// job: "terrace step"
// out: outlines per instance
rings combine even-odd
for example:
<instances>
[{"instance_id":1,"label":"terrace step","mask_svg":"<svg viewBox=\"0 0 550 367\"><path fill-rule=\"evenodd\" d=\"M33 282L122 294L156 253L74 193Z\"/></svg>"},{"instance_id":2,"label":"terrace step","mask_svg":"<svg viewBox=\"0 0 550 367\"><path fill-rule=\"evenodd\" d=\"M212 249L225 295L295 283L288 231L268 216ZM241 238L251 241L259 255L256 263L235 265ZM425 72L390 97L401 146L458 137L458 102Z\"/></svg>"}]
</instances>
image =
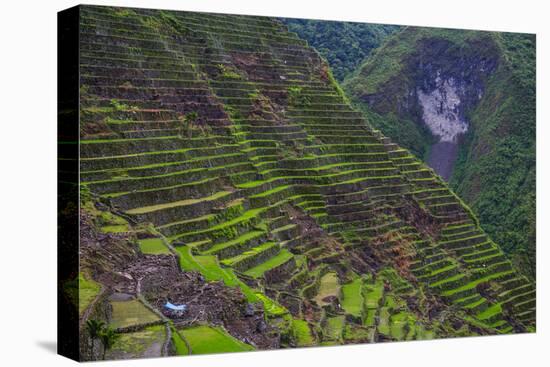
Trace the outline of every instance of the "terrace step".
<instances>
[{"instance_id":1,"label":"terrace step","mask_svg":"<svg viewBox=\"0 0 550 367\"><path fill-rule=\"evenodd\" d=\"M239 236L249 231L260 222L260 218L258 217L263 209L251 209L234 218L223 218L227 221L220 221L218 224L210 223L209 227L196 231L180 232L170 238L173 241L181 241L186 242L191 241L193 242L199 239L207 237L219 242L227 241Z\"/></svg>"},{"instance_id":2,"label":"terrace step","mask_svg":"<svg viewBox=\"0 0 550 367\"><path fill-rule=\"evenodd\" d=\"M238 255L221 261L222 265L230 266L238 271L243 272L260 264L277 255L280 251L280 245L274 242L266 242L249 250L245 251Z\"/></svg>"},{"instance_id":3,"label":"terrace step","mask_svg":"<svg viewBox=\"0 0 550 367\"><path fill-rule=\"evenodd\" d=\"M264 276L268 273L285 266L290 263L295 265L295 259L293 254L286 249L282 249L279 254L271 258L265 262L247 270L244 274L250 276L254 278L258 278Z\"/></svg>"},{"instance_id":4,"label":"terrace step","mask_svg":"<svg viewBox=\"0 0 550 367\"><path fill-rule=\"evenodd\" d=\"M209 255L217 255L221 259L225 259L236 256L247 250L251 249L267 239L267 233L259 230L253 230L227 242L216 243L211 246L202 246L197 248L202 254Z\"/></svg>"},{"instance_id":5,"label":"terrace step","mask_svg":"<svg viewBox=\"0 0 550 367\"><path fill-rule=\"evenodd\" d=\"M221 191L212 195L195 199L185 199L167 203L136 208L126 211L127 214L135 218L135 220L145 222L150 222L157 226L159 226L174 222L177 219L184 220L210 213L213 208L217 206L230 201L236 198L235 193L230 191Z\"/></svg>"},{"instance_id":6,"label":"terrace step","mask_svg":"<svg viewBox=\"0 0 550 367\"><path fill-rule=\"evenodd\" d=\"M318 283L330 267L338 268L346 252L376 250L393 262L409 264L412 274L433 292L465 310L472 322L505 333L512 325L504 320L502 310L529 325L535 317L534 291L474 221L462 203L433 172L411 154L368 125L362 113L353 109L334 83L323 75L325 64L314 50L280 24L264 18L176 12L166 30L155 25L159 12L139 8L123 14L112 8L86 7L82 14L80 73L82 130L80 171L83 182L95 196L127 214L138 227L152 225L180 251L182 268L204 272L205 280L224 280L240 287L248 298L260 291L255 286L265 287L281 304L298 294L310 299L318 293ZM367 284L361 292L360 311L347 316L327 314L322 326L328 342L345 341L360 327L350 320L355 316L368 325L369 340L374 340L378 332L388 338L411 339L424 333L403 310L407 304L395 294L408 294L415 289L408 283L385 291L384 282L360 279ZM412 201L419 205L434 228L443 227L436 243L402 217ZM499 293L495 304L478 294L478 285L490 282ZM292 315L304 313L302 300L288 301ZM314 239L308 231L310 224L322 228L322 236ZM325 236L338 243L336 250L324 244ZM295 219L295 210L305 217ZM304 102L294 98L296 90ZM197 266L184 263L196 259ZM292 283L292 294L285 294Z\"/></svg>"}]
</instances>

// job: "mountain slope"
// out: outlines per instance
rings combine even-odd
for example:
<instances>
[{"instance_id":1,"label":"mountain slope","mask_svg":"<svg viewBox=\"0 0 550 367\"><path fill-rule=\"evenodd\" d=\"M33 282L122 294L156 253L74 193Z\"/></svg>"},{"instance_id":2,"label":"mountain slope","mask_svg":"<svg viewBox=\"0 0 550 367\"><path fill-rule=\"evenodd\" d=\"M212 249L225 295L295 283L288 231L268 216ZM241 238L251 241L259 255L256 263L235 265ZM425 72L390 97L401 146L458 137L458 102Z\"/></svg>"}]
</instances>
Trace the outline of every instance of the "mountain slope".
<instances>
[{"instance_id":1,"label":"mountain slope","mask_svg":"<svg viewBox=\"0 0 550 367\"><path fill-rule=\"evenodd\" d=\"M444 183L412 155L369 126L360 113L352 109L322 58L278 20L257 17L84 6L81 10L81 110L80 175L86 216L92 216L95 228L135 249L135 256L114 247L99 257L91 251L82 254L85 274L105 288L105 302L93 302L108 323L114 318L100 308L120 301L120 291L156 311L168 330L174 330L173 350L183 355L200 342L192 328L199 324L222 329L223 333L257 349L534 331L535 295L534 285L518 273L500 249L478 225L476 217ZM162 306L167 302L190 305L187 313L174 313ZM223 346L213 345L206 352L222 351L240 343L227 341ZM111 256L123 263L111 266ZM169 264L179 264L180 274ZM215 294L200 298L206 290Z\"/></svg>"},{"instance_id":2,"label":"mountain slope","mask_svg":"<svg viewBox=\"0 0 550 367\"><path fill-rule=\"evenodd\" d=\"M368 116L371 123L427 161L472 207L479 217L484 229L512 255L525 273L534 277L535 241L535 53L534 36L530 35L407 27L391 38L378 50L343 85L358 108Z\"/></svg>"},{"instance_id":3,"label":"mountain slope","mask_svg":"<svg viewBox=\"0 0 550 367\"><path fill-rule=\"evenodd\" d=\"M328 62L333 72L336 79L341 82L353 71L360 66L360 64L370 53L373 50L380 46L384 39L401 28L401 26L349 22L331 21L325 21L302 19L294 19L288 18L283 20L291 32L297 33L299 37L304 39L322 55Z\"/></svg>"}]
</instances>

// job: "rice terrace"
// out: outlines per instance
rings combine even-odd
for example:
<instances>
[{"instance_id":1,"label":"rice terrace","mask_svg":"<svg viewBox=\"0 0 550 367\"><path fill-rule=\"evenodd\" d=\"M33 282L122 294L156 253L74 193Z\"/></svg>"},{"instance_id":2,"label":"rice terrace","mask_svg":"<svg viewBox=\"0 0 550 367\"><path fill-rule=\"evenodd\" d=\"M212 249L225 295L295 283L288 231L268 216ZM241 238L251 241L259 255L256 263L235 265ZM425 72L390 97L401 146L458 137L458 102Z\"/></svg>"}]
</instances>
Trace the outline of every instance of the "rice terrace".
<instances>
[{"instance_id":1,"label":"rice terrace","mask_svg":"<svg viewBox=\"0 0 550 367\"><path fill-rule=\"evenodd\" d=\"M376 25L349 24L340 37L370 39L352 61L331 54L339 40L328 37L344 23L251 16L83 5L68 10L76 19L72 28L78 43L75 96L72 101L60 100L60 130L72 124L77 134L59 133L59 192L75 191L75 197L60 199L60 223L76 223L69 235L78 235L79 249L61 239L59 253L77 264L60 283L60 302L74 309L79 361L186 355L536 332L536 299L534 271L534 216L534 172L522 173L521 188L495 194L483 173L467 171L473 167L486 167L481 152L494 155L492 161L525 167L529 164L515 159L514 144L503 145L496 139L517 135L498 124L518 92L530 87L531 37L495 33ZM505 121L534 121L534 112L522 110ZM438 157L442 142L452 144L452 156ZM527 203L513 219L508 203ZM522 139L534 142L534 129L522 129ZM483 122L491 123L493 135L484 132ZM516 217L518 227L501 229ZM430 164L446 165L444 175ZM525 96L521 108L528 108L532 101ZM451 60L462 51L461 63ZM410 85L398 100L403 85ZM530 150L517 155L530 158ZM521 193L521 199L506 196Z\"/></svg>"}]
</instances>

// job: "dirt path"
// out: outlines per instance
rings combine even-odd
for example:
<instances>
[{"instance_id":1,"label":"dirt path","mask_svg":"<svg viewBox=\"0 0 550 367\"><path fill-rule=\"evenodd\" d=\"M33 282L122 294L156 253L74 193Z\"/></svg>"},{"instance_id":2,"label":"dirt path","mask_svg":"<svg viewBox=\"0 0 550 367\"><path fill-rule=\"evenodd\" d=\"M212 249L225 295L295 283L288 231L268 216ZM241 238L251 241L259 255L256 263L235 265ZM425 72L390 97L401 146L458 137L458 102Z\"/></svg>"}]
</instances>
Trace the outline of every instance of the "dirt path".
<instances>
[{"instance_id":1,"label":"dirt path","mask_svg":"<svg viewBox=\"0 0 550 367\"><path fill-rule=\"evenodd\" d=\"M451 176L457 155L458 149L457 143L451 142L442 141L433 145L430 152L427 162L428 165L434 169L436 173L442 177L447 182Z\"/></svg>"}]
</instances>

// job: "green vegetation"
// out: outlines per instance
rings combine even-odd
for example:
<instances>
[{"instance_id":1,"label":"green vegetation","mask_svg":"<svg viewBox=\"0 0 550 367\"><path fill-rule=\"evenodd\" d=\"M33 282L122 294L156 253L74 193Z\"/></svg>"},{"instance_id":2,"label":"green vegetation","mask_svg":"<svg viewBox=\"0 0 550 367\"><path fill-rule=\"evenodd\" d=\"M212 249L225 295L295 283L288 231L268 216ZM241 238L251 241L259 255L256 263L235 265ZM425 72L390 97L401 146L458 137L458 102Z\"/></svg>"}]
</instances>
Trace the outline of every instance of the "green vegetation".
<instances>
[{"instance_id":1,"label":"green vegetation","mask_svg":"<svg viewBox=\"0 0 550 367\"><path fill-rule=\"evenodd\" d=\"M222 353L248 351L253 350L253 347L234 338L220 328L207 326L197 326L180 330L179 331L188 341L191 347L191 353L195 354Z\"/></svg>"},{"instance_id":2,"label":"green vegetation","mask_svg":"<svg viewBox=\"0 0 550 367\"><path fill-rule=\"evenodd\" d=\"M222 280L229 286L236 286L238 283L237 279L231 271L225 269L220 266L216 256L194 256L195 262L197 267L206 278L208 280L215 281Z\"/></svg>"},{"instance_id":3,"label":"green vegetation","mask_svg":"<svg viewBox=\"0 0 550 367\"><path fill-rule=\"evenodd\" d=\"M79 314L81 314L98 294L100 292L101 286L94 281L90 279L86 279L83 273L79 273L78 279L79 289L79 295L78 293L79 301Z\"/></svg>"},{"instance_id":4,"label":"green vegetation","mask_svg":"<svg viewBox=\"0 0 550 367\"><path fill-rule=\"evenodd\" d=\"M142 330L129 333L116 334L118 336L107 353L108 359L122 359L135 358L152 357L161 356L158 354L153 354L152 351L160 351L166 337L165 325L155 325L147 327ZM177 351L183 351L180 345L176 344Z\"/></svg>"},{"instance_id":5,"label":"green vegetation","mask_svg":"<svg viewBox=\"0 0 550 367\"><path fill-rule=\"evenodd\" d=\"M339 297L340 287L338 276L335 272L328 272L321 277L319 291L314 299L319 305L323 305L327 303L325 300L328 297Z\"/></svg>"},{"instance_id":6,"label":"green vegetation","mask_svg":"<svg viewBox=\"0 0 550 367\"><path fill-rule=\"evenodd\" d=\"M461 141L450 185L479 218L483 228L503 248L526 275L534 279L535 239L535 76L535 36L526 34L499 33L407 27L386 39L381 47L371 55L344 83L344 89L348 92L357 108L364 113L371 125L426 161L434 139L422 122L422 109L415 100L408 98L410 92L430 79L429 70L436 69L442 75L461 75L464 63L469 63L467 74L462 74L483 91L481 99L476 96L463 97L466 118L471 125L469 131ZM422 70L415 67L419 58L431 60L431 69ZM464 60L462 64L456 60Z\"/></svg>"},{"instance_id":7,"label":"green vegetation","mask_svg":"<svg viewBox=\"0 0 550 367\"><path fill-rule=\"evenodd\" d=\"M246 271L245 274L254 278L260 277L267 271L283 264L293 258L293 254L285 249L280 251L278 255L261 264Z\"/></svg>"},{"instance_id":8,"label":"green vegetation","mask_svg":"<svg viewBox=\"0 0 550 367\"><path fill-rule=\"evenodd\" d=\"M164 254L171 254L168 248L165 244L163 239L159 238L149 238L147 239L143 239L138 241L139 246L142 253L147 254L155 255Z\"/></svg>"},{"instance_id":9,"label":"green vegetation","mask_svg":"<svg viewBox=\"0 0 550 367\"><path fill-rule=\"evenodd\" d=\"M133 106L130 106L119 101L115 99L111 99L110 103L113 108L118 111L131 110L136 110L137 108Z\"/></svg>"},{"instance_id":10,"label":"green vegetation","mask_svg":"<svg viewBox=\"0 0 550 367\"><path fill-rule=\"evenodd\" d=\"M342 285L342 293L343 297L342 302L342 306L347 313L354 316L358 317L362 316L364 300L362 294L362 288L363 282L361 278L357 278L350 283Z\"/></svg>"},{"instance_id":11,"label":"green vegetation","mask_svg":"<svg viewBox=\"0 0 550 367\"><path fill-rule=\"evenodd\" d=\"M159 321L160 320L158 316L146 307L138 300L134 299L129 301L111 301L112 311L112 316L110 325L114 328L122 328Z\"/></svg>"},{"instance_id":12,"label":"green vegetation","mask_svg":"<svg viewBox=\"0 0 550 367\"><path fill-rule=\"evenodd\" d=\"M73 304L78 307L79 314L82 314L99 293L101 289L101 285L84 275L84 273L80 272L75 280L70 281L64 284L64 292L70 299Z\"/></svg>"},{"instance_id":13,"label":"green vegetation","mask_svg":"<svg viewBox=\"0 0 550 367\"><path fill-rule=\"evenodd\" d=\"M303 91L302 87L298 86L293 86L288 88L288 95L289 105L294 106L306 107L310 105L311 101L311 100L308 96L303 93Z\"/></svg>"},{"instance_id":14,"label":"green vegetation","mask_svg":"<svg viewBox=\"0 0 550 367\"><path fill-rule=\"evenodd\" d=\"M127 211L128 214L142 214L160 210L163 209L171 208L179 206L183 206L195 204L205 201L212 201L218 199L222 197L230 194L230 192L222 191L207 197L196 199L186 199L168 203L143 207L130 210Z\"/></svg>"},{"instance_id":15,"label":"green vegetation","mask_svg":"<svg viewBox=\"0 0 550 367\"><path fill-rule=\"evenodd\" d=\"M191 253L191 248L188 246L183 246L179 247L176 247L176 250L179 254L179 263L182 270L189 271L199 271L202 269Z\"/></svg>"},{"instance_id":16,"label":"green vegetation","mask_svg":"<svg viewBox=\"0 0 550 367\"><path fill-rule=\"evenodd\" d=\"M110 327L105 327L99 335L99 338L103 346L103 354L102 359L105 360L105 358L107 351L111 349L119 338L121 336L115 332L115 330Z\"/></svg>"},{"instance_id":17,"label":"green vegetation","mask_svg":"<svg viewBox=\"0 0 550 367\"><path fill-rule=\"evenodd\" d=\"M218 64L217 67L223 79L240 79L241 75L236 72L233 68L223 64Z\"/></svg>"},{"instance_id":18,"label":"green vegetation","mask_svg":"<svg viewBox=\"0 0 550 367\"><path fill-rule=\"evenodd\" d=\"M102 227L102 231L106 233L120 233L127 232L130 230L129 229L128 225L124 224L120 225L109 225Z\"/></svg>"},{"instance_id":19,"label":"green vegetation","mask_svg":"<svg viewBox=\"0 0 550 367\"><path fill-rule=\"evenodd\" d=\"M173 330L172 328L172 342L174 346L177 355L187 355L189 354L189 350L187 344L183 339L179 332L174 328Z\"/></svg>"},{"instance_id":20,"label":"green vegetation","mask_svg":"<svg viewBox=\"0 0 550 367\"><path fill-rule=\"evenodd\" d=\"M391 137L394 141L407 148L415 155L420 158L426 160L430 150L431 145L435 142L427 128L415 122L410 118L399 118L392 111L384 115L379 114L365 104L359 102L355 99L354 104L357 109L364 113L370 125L383 132L386 136Z\"/></svg>"},{"instance_id":21,"label":"green vegetation","mask_svg":"<svg viewBox=\"0 0 550 367\"><path fill-rule=\"evenodd\" d=\"M232 269L224 268L220 265L216 256L210 255L194 256L192 255L188 246L181 247L177 247L176 249L180 255L180 265L183 270L190 271L198 271L209 281L223 281L227 286L234 287L238 286L241 290L249 302L257 302L258 298L254 292L247 285L237 278ZM275 307L275 313L276 311L276 306L270 304L269 308Z\"/></svg>"},{"instance_id":22,"label":"green vegetation","mask_svg":"<svg viewBox=\"0 0 550 367\"><path fill-rule=\"evenodd\" d=\"M447 51L457 53L461 52L479 37L484 38L484 34L475 31L416 27L405 27L393 35L386 38L380 48L370 55L361 66L356 69L344 83L344 88L354 96L358 96L376 93L387 87L387 83L402 82L406 83L398 90L400 91L407 87L415 76L408 74L408 59L422 52L422 47L431 47L423 41L432 38L454 43L454 47ZM443 73L454 66L454 62L449 65L436 65L443 67ZM482 49L476 52L486 53L492 50ZM428 52L440 52L438 49L429 49Z\"/></svg>"},{"instance_id":23,"label":"green vegetation","mask_svg":"<svg viewBox=\"0 0 550 367\"><path fill-rule=\"evenodd\" d=\"M324 340L329 342L332 341L341 341L343 337L343 334L345 322L345 316L336 316L327 318L323 336Z\"/></svg>"},{"instance_id":24,"label":"green vegetation","mask_svg":"<svg viewBox=\"0 0 550 367\"><path fill-rule=\"evenodd\" d=\"M105 324L103 321L99 320L92 319L88 319L86 322L86 331L88 332L90 339L90 347L91 353L95 353L95 342L100 336L102 332L105 328Z\"/></svg>"},{"instance_id":25,"label":"green vegetation","mask_svg":"<svg viewBox=\"0 0 550 367\"><path fill-rule=\"evenodd\" d=\"M534 285L520 274L479 226L476 215L443 182L412 155L366 122L392 129L421 153L432 143L418 130L413 115L407 116L368 107L361 112L354 109L326 63L306 42L270 18L135 9L123 17L109 7L85 7L82 11L82 73L81 122L82 253L83 273L103 282L111 301L98 303L93 317L104 317L112 329L101 338L105 325L97 325L94 342L104 342L109 358L159 356L165 352L165 327L172 331L170 352L180 355L322 345L533 331L535 327ZM436 31L447 40L438 47L424 43L422 32L411 35L403 30L397 35L415 42L397 46L389 63L374 71L374 79L349 84L383 94L378 107L389 107L409 79L391 76L408 70L399 57L430 49L442 51L454 32ZM329 48L331 53L354 49L366 55L374 41L384 43L383 49L392 47L393 36L382 41L383 26L370 28L371 38L356 25L348 23L340 34L359 41ZM455 53L468 48L476 32L467 32L454 39ZM183 315L163 309L167 300L190 305ZM87 304L99 290L96 283L83 279ZM342 72L351 66L352 51L344 55ZM142 283L138 290L128 286L129 274ZM381 60L387 58L381 48L372 56ZM356 102L369 99L369 95L353 96ZM521 60L517 54L510 62L519 65ZM337 24L326 23L328 29L339 29ZM479 56L491 52L481 47ZM95 44L106 46L96 51Z\"/></svg>"},{"instance_id":26,"label":"green vegetation","mask_svg":"<svg viewBox=\"0 0 550 367\"><path fill-rule=\"evenodd\" d=\"M374 284L368 284L365 286L366 290L366 294L365 301L367 308L376 308L378 305L383 293L383 279L379 278Z\"/></svg>"},{"instance_id":27,"label":"green vegetation","mask_svg":"<svg viewBox=\"0 0 550 367\"><path fill-rule=\"evenodd\" d=\"M504 251L512 255L514 260L527 276L535 278L536 238L536 203L535 190L536 170L535 131L536 127L535 98L535 35L502 33L494 35L504 62L488 81L485 95L478 105L471 113L470 118L474 129L468 134L464 145L460 150L451 184L458 194L468 202L479 217L482 227L490 234L494 241L501 245Z\"/></svg>"},{"instance_id":28,"label":"green vegetation","mask_svg":"<svg viewBox=\"0 0 550 367\"><path fill-rule=\"evenodd\" d=\"M295 32L302 38L307 40L309 44L315 48L326 58L332 69L337 80L342 81L349 74L358 67L363 60L375 49L378 47L387 36L400 29L400 26L333 21L324 21L301 19L292 19L288 18L284 20L290 31Z\"/></svg>"},{"instance_id":29,"label":"green vegetation","mask_svg":"<svg viewBox=\"0 0 550 367\"><path fill-rule=\"evenodd\" d=\"M404 103L394 97L401 94L404 99L409 97L409 92L422 84L425 77L420 70L414 69L414 60L419 54L436 62L434 66L443 74L451 72L450 68L455 67L455 60L466 53L477 52L486 54L477 57L488 57L491 48L486 46L481 47L477 44L484 41L483 37L478 37L478 33L470 31L428 28L406 27L386 39L379 49L370 55L363 64L350 74L343 84L344 90L350 95L355 107L364 113L371 125L402 146L410 150L417 156L423 159L427 159L430 147L436 141L427 128L421 121L422 111L415 101L409 98ZM441 40L442 45L430 46L429 39Z\"/></svg>"},{"instance_id":30,"label":"green vegetation","mask_svg":"<svg viewBox=\"0 0 550 367\"><path fill-rule=\"evenodd\" d=\"M130 231L130 227L128 222L123 218L110 212L104 211L98 211L94 210L93 212L97 214L97 218L98 224L101 228L101 231L107 233L119 233L126 232Z\"/></svg>"},{"instance_id":31,"label":"green vegetation","mask_svg":"<svg viewBox=\"0 0 550 367\"><path fill-rule=\"evenodd\" d=\"M90 339L90 357L92 360L96 359L96 354L95 344L96 340L100 340L102 347L102 359L105 360L106 355L108 351L110 351L121 338L121 334L119 334L111 327L105 324L103 321L94 319L88 319L86 322L86 331L88 332ZM131 348L125 347L125 351L127 351Z\"/></svg>"},{"instance_id":32,"label":"green vegetation","mask_svg":"<svg viewBox=\"0 0 550 367\"><path fill-rule=\"evenodd\" d=\"M416 324L416 318L413 314L406 312L398 312L390 317L391 323L390 332L391 336L397 340L409 340L415 337L422 339L426 337L424 335L418 336L417 329L422 330L421 326Z\"/></svg>"},{"instance_id":33,"label":"green vegetation","mask_svg":"<svg viewBox=\"0 0 550 367\"><path fill-rule=\"evenodd\" d=\"M265 313L266 311L267 316L271 317L275 317L284 315L288 313L288 310L276 302L271 299L267 297L262 293L260 292L256 292L255 294L259 301L263 302Z\"/></svg>"},{"instance_id":34,"label":"green vegetation","mask_svg":"<svg viewBox=\"0 0 550 367\"><path fill-rule=\"evenodd\" d=\"M297 346L302 347L312 346L315 345L315 340L312 335L311 330L307 322L303 320L297 319L292 319L292 334L295 339Z\"/></svg>"},{"instance_id":35,"label":"green vegetation","mask_svg":"<svg viewBox=\"0 0 550 367\"><path fill-rule=\"evenodd\" d=\"M477 317L478 319L483 320L489 319L491 317L502 312L502 310L501 305L497 303L491 306L484 311L478 314Z\"/></svg>"},{"instance_id":36,"label":"green vegetation","mask_svg":"<svg viewBox=\"0 0 550 367\"><path fill-rule=\"evenodd\" d=\"M235 287L239 287L249 302L262 302L267 314L271 316L279 316L287 313L286 309L261 293L257 292L255 293L252 289L239 279L231 269L222 267L219 263L216 256L209 255L195 256L191 255L191 248L188 246L175 247L180 255L179 259L181 268L187 271L198 271L209 281L218 281L222 280L228 286ZM247 275L259 277L267 270L278 265L282 261L283 263L292 257L290 253L286 252L285 256L276 256L269 261L260 265L259 267L248 270ZM283 262L282 258L287 258Z\"/></svg>"}]
</instances>

